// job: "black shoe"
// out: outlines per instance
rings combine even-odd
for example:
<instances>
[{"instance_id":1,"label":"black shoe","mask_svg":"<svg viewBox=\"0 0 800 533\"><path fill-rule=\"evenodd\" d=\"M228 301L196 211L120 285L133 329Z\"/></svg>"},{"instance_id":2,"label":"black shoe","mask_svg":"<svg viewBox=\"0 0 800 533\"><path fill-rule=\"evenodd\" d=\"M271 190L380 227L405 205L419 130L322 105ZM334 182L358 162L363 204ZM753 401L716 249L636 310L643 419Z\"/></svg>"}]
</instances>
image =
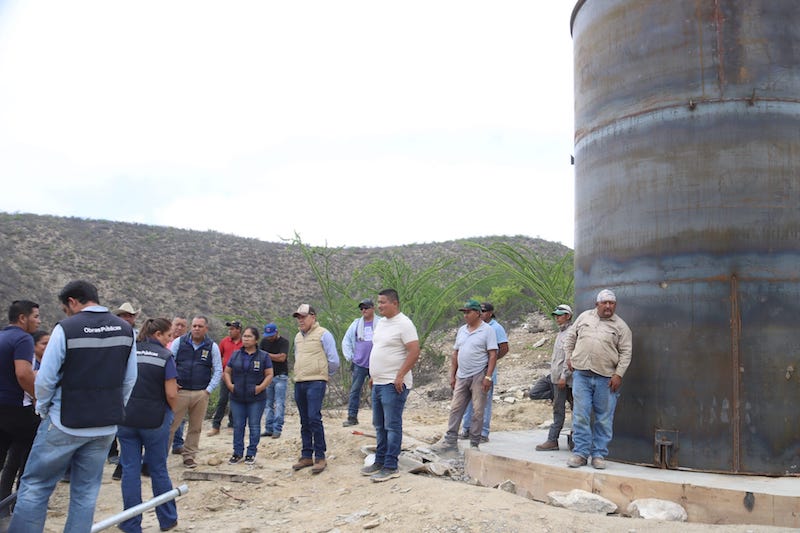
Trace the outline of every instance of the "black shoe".
<instances>
[{"instance_id":1,"label":"black shoe","mask_svg":"<svg viewBox=\"0 0 800 533\"><path fill-rule=\"evenodd\" d=\"M469 439L470 435L469 434L469 428L467 428L462 430L458 437L460 439Z\"/></svg>"},{"instance_id":2,"label":"black shoe","mask_svg":"<svg viewBox=\"0 0 800 533\"><path fill-rule=\"evenodd\" d=\"M342 425L343 427L347 427L357 425L359 424L357 418L353 417L348 417L348 418Z\"/></svg>"},{"instance_id":3,"label":"black shoe","mask_svg":"<svg viewBox=\"0 0 800 533\"><path fill-rule=\"evenodd\" d=\"M141 470L141 475L145 477L150 477L149 467L147 463L142 463Z\"/></svg>"},{"instance_id":4,"label":"black shoe","mask_svg":"<svg viewBox=\"0 0 800 533\"><path fill-rule=\"evenodd\" d=\"M265 430L265 431L261 433L261 437L262 436L268 437L273 435L274 434L270 431Z\"/></svg>"},{"instance_id":5,"label":"black shoe","mask_svg":"<svg viewBox=\"0 0 800 533\"><path fill-rule=\"evenodd\" d=\"M182 447L178 447L180 448L173 448L172 450L172 454L177 455L182 455L184 451L184 448Z\"/></svg>"},{"instance_id":6,"label":"black shoe","mask_svg":"<svg viewBox=\"0 0 800 533\"><path fill-rule=\"evenodd\" d=\"M118 481L121 480L122 476L122 466L118 463L112 475L112 480Z\"/></svg>"},{"instance_id":7,"label":"black shoe","mask_svg":"<svg viewBox=\"0 0 800 533\"><path fill-rule=\"evenodd\" d=\"M161 527L160 530L163 531L168 531L174 529L178 524L177 520L176 522L166 527Z\"/></svg>"}]
</instances>

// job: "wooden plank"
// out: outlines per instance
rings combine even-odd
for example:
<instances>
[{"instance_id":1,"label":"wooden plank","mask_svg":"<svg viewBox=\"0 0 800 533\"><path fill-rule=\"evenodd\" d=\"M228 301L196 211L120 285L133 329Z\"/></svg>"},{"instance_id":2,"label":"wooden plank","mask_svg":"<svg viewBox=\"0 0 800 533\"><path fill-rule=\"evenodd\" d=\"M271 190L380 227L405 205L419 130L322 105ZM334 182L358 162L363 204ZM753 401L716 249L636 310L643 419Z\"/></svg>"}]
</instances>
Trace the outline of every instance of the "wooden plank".
<instances>
[{"instance_id":1,"label":"wooden plank","mask_svg":"<svg viewBox=\"0 0 800 533\"><path fill-rule=\"evenodd\" d=\"M637 478L631 478L626 476L616 475L607 471L595 472L591 491L604 497L618 505L620 513L627 514L627 509L632 501L645 498L653 498L671 501L686 508L683 484Z\"/></svg>"},{"instance_id":2,"label":"wooden plank","mask_svg":"<svg viewBox=\"0 0 800 533\"><path fill-rule=\"evenodd\" d=\"M629 476L609 470L600 471L585 467L574 469L560 465L536 463L523 460L494 455L479 451L468 450L465 455L465 472L485 486L494 486L508 479L516 483L516 494L547 503L547 493L553 491L568 491L578 488L601 495L618 505L620 513L627 513L627 507L634 499L655 498L674 502L682 506L687 512L689 522L716 524L759 524L783 527L800 528L800 496L755 492L752 496L752 509L748 510L745 500L746 491L706 487L692 484Z\"/></svg>"},{"instance_id":3,"label":"wooden plank","mask_svg":"<svg viewBox=\"0 0 800 533\"><path fill-rule=\"evenodd\" d=\"M188 480L215 481L227 481L241 483L245 482L250 483L263 483L263 479L256 476L218 472L210 472L191 470L185 470L181 479Z\"/></svg>"},{"instance_id":4,"label":"wooden plank","mask_svg":"<svg viewBox=\"0 0 800 533\"><path fill-rule=\"evenodd\" d=\"M773 495L765 494L753 494L753 505L752 510L748 510L745 505L746 491L704 487L690 484L685 484L686 503L685 507L689 516L689 521L717 524L739 524L743 523L773 525L774 521Z\"/></svg>"},{"instance_id":5,"label":"wooden plank","mask_svg":"<svg viewBox=\"0 0 800 533\"><path fill-rule=\"evenodd\" d=\"M781 527L800 528L800 497L774 495L773 498L773 509L774 525ZM800 484L800 479L797 483Z\"/></svg>"},{"instance_id":6,"label":"wooden plank","mask_svg":"<svg viewBox=\"0 0 800 533\"><path fill-rule=\"evenodd\" d=\"M569 492L574 489L580 489L588 492L592 491L593 478L594 472L583 468L574 469L559 465L534 464L533 475L533 482L532 499L543 502L549 502L547 494L553 491Z\"/></svg>"}]
</instances>

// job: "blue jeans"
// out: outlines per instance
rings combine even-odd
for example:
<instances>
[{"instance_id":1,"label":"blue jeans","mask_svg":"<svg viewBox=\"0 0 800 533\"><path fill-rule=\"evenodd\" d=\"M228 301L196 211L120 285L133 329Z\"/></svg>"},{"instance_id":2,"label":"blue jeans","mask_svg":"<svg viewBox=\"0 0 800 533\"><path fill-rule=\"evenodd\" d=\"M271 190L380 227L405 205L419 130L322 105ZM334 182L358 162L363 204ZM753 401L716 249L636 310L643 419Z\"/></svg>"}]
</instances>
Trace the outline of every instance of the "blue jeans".
<instances>
[{"instance_id":1,"label":"blue jeans","mask_svg":"<svg viewBox=\"0 0 800 533\"><path fill-rule=\"evenodd\" d=\"M497 380L497 367L495 367L492 377L492 383L488 392L485 405L483 423L481 434L484 437L488 437L490 430L490 425L492 410L493 391ZM462 427L464 431L468 433L471 426L471 420L474 412L472 402L470 401L462 419Z\"/></svg>"},{"instance_id":2,"label":"blue jeans","mask_svg":"<svg viewBox=\"0 0 800 533\"><path fill-rule=\"evenodd\" d=\"M404 385L401 393L397 392L393 383L382 385L374 385L372 389L373 424L376 430L377 442L375 464L383 465L386 469L397 469L402 440L402 417L409 390Z\"/></svg>"},{"instance_id":3,"label":"blue jeans","mask_svg":"<svg viewBox=\"0 0 800 533\"><path fill-rule=\"evenodd\" d=\"M276 375L266 390L267 395L265 405L265 430L270 433L281 433L284 422L286 394L288 386L288 375Z\"/></svg>"},{"instance_id":4,"label":"blue jeans","mask_svg":"<svg viewBox=\"0 0 800 533\"><path fill-rule=\"evenodd\" d=\"M369 368L352 363L352 379L351 388L349 393L348 418L357 418L359 407L360 406L361 392L365 381L369 376Z\"/></svg>"},{"instance_id":5,"label":"blue jeans","mask_svg":"<svg viewBox=\"0 0 800 533\"><path fill-rule=\"evenodd\" d=\"M260 431L261 418L264 411L264 402L259 400L250 402L241 402L231 398L230 401L230 409L233 416L234 423L233 444L233 455L243 456L245 425L249 426L249 443L246 455L256 457L257 449L261 436Z\"/></svg>"},{"instance_id":6,"label":"blue jeans","mask_svg":"<svg viewBox=\"0 0 800 533\"><path fill-rule=\"evenodd\" d=\"M326 447L321 409L326 390L327 382L319 380L315 381L295 382L294 395L300 416L302 447L301 457L321 459L325 458Z\"/></svg>"},{"instance_id":7,"label":"blue jeans","mask_svg":"<svg viewBox=\"0 0 800 533\"><path fill-rule=\"evenodd\" d=\"M183 434L186 421L185 417L175 432L172 443L172 449L175 450L180 449L184 447L184 441Z\"/></svg>"},{"instance_id":8,"label":"blue jeans","mask_svg":"<svg viewBox=\"0 0 800 533\"><path fill-rule=\"evenodd\" d=\"M104 465L114 434L94 437L80 437L67 434L60 430L47 418L40 423L21 482L16 505L8 531L14 533L40 533L44 528L49 497L71 463L71 470L69 510L64 530L71 532L89 532L92 528L96 501L100 489Z\"/></svg>"},{"instance_id":9,"label":"blue jeans","mask_svg":"<svg viewBox=\"0 0 800 533\"><path fill-rule=\"evenodd\" d=\"M161 427L151 429L142 429L123 426L119 426L117 435L120 445L120 463L122 467L122 475L121 486L124 510L142 503L141 467L142 461L142 447L144 447L144 459L149 468L153 497L174 489L167 468L167 461L169 434L174 414L167 408ZM172 500L156 507L155 511L160 527L165 528L175 523L178 518L175 500ZM119 524L119 528L128 533L141 533L142 515L138 515Z\"/></svg>"},{"instance_id":10,"label":"blue jeans","mask_svg":"<svg viewBox=\"0 0 800 533\"><path fill-rule=\"evenodd\" d=\"M612 438L613 432L613 419L619 392L611 392L609 386L610 378L599 375L587 370L576 370L573 375L573 381L572 390L574 399L573 418L573 431L574 453L584 458L593 457L605 458L608 454L608 445Z\"/></svg>"}]
</instances>

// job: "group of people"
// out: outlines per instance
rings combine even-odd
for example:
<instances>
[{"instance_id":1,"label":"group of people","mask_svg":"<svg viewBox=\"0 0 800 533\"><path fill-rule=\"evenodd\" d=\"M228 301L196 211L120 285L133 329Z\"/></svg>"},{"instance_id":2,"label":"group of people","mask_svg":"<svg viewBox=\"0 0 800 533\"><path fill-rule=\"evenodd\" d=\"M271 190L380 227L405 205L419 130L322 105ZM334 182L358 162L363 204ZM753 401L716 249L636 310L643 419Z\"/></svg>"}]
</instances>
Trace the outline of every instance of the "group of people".
<instances>
[{"instance_id":1,"label":"group of people","mask_svg":"<svg viewBox=\"0 0 800 533\"><path fill-rule=\"evenodd\" d=\"M613 435L613 419L623 377L631 362L632 352L632 334L630 328L616 313L616 294L608 288L597 293L595 307L580 314L574 324L570 323L574 312L568 304L561 304L552 312L559 329L553 348L550 374L542 382L544 386L535 385L531 391L531 398L549 397L553 402L553 421L546 441L534 447L538 451L559 451L558 440L564 424L566 403L572 404L572 432L568 438L568 445L572 453L567 462L568 467L576 468L590 464L596 469L605 469L608 447Z\"/></svg>"},{"instance_id":2,"label":"group of people","mask_svg":"<svg viewBox=\"0 0 800 533\"><path fill-rule=\"evenodd\" d=\"M234 434L231 463L254 463L260 436L280 437L283 427L288 375L288 340L280 336L275 323L265 325L263 332L235 321L227 323L230 335L217 344L208 336L209 322L205 316L195 316L187 333L187 318L148 318L139 330L134 327L139 311L127 302L113 312L101 305L96 286L82 279L68 283L57 296L66 317L57 323L50 334L40 331L39 304L26 300L14 301L9 309L9 324L0 334L0 450L3 498L11 494L14 481L19 477L16 501L8 532L43 531L49 498L58 482L69 472L70 502L65 531L90 531L105 461L118 440L120 475L124 509L141 503L141 472L150 475L154 496L173 490L166 463L169 446L182 455L185 468L195 468L200 434L211 393L223 382L225 390L212 423L212 434L218 433L228 402ZM378 452L373 479L379 481L396 476L402 436L402 412L412 381L411 369L420 355L416 328L399 309L399 296L392 288L380 292L378 302L384 328L371 321L357 333L360 343L369 337L371 357L367 363L372 382ZM300 416L302 449L294 470L310 467L313 475L326 469L326 447L321 410L329 376L339 369L339 356L332 334L317 323L314 307L303 303L294 314L299 330L295 338L294 395ZM160 529L165 532L177 527L177 510L174 499L155 507ZM118 524L124 532L141 531L141 515ZM372 300L365 300L361 306L373 310ZM245 449L244 433L249 426L249 441ZM267 411L263 435L260 420Z\"/></svg>"},{"instance_id":3,"label":"group of people","mask_svg":"<svg viewBox=\"0 0 800 533\"><path fill-rule=\"evenodd\" d=\"M416 328L410 319L400 311L400 300L396 289L384 289L378 293L377 307L380 317L374 316L375 305L371 299L362 300L358 305L362 315L351 324L346 333L342 343L344 358L350 363L353 377L345 426L356 425L362 387L368 377L371 387L372 421L376 435L376 450L374 462L360 471L376 483L398 477L398 462L402 441L402 418L408 393L413 385L412 369L418 360L420 352L419 340ZM329 376L337 371L340 363L335 341L331 333L317 323L315 309L307 304L302 304L294 314L299 330L294 340L295 354L294 377L296 402L300 418L302 447L300 458L291 468L298 470L310 467L312 474L318 474L326 468L326 444L321 409Z\"/></svg>"},{"instance_id":4,"label":"group of people","mask_svg":"<svg viewBox=\"0 0 800 533\"><path fill-rule=\"evenodd\" d=\"M137 312L128 302L113 312L101 305L95 285L81 280L68 283L57 296L66 315L48 334L40 330L39 305L29 300L14 301L9 309L9 324L0 334L0 459L5 464L0 482L0 498L10 495L14 480L22 474L9 532L43 531L49 497L58 481L70 470L70 504L65 531L90 531L105 460L115 439L119 441L123 504L126 509L142 502L140 472L149 473L154 496L173 490L166 463L169 450L181 454L185 468L195 468L201 430L211 393L223 383L209 436L218 435L228 404L233 435L233 451L229 463L255 463L260 437L280 438L283 427L288 378L289 341L281 336L273 322L260 329L233 321L226 323L229 335L217 343L208 336L209 320L201 315L193 317L189 328L185 317L146 319L140 330L134 329ZM572 309L564 303L553 311L560 329L553 351L552 372L554 422L547 440L536 450L556 450L565 415L565 403L574 397L573 426L575 447L567 465L604 468L613 417L622 377L631 361L631 329L615 314L616 297L610 289L599 292L595 309L582 313L571 326ZM370 380L372 415L377 444L374 462L360 471L377 483L397 477L402 440L403 414L421 349L415 325L400 309L399 294L392 288L378 293L377 304L366 298L357 305L361 314L348 328L340 347L353 375L345 426L357 425L364 384ZM466 322L458 329L450 362L450 384L453 392L447 432L434 449L441 451L457 449L457 437L468 438L473 449L488 441L493 388L497 381L497 361L508 352L508 336L496 319L492 303L469 300L460 309ZM340 360L333 334L318 323L315 308L302 303L293 314L299 328L294 340L294 398L300 418L301 450L293 469L319 474L327 467L322 407L329 377L339 369ZM161 531L177 527L177 508L173 500L155 508ZM141 515L122 522L119 529L130 532L141 531ZM250 436L245 447L245 428Z\"/></svg>"},{"instance_id":5,"label":"group of people","mask_svg":"<svg viewBox=\"0 0 800 533\"><path fill-rule=\"evenodd\" d=\"M568 438L568 447L573 452L566 462L569 467L576 468L590 464L596 469L605 469L608 447L613 435L613 419L623 377L631 362L632 350L632 334L630 328L616 313L616 294L607 288L597 294L595 307L580 314L572 325L573 310L568 304L560 304L552 312L559 329L554 344L549 375L532 389L531 398L549 398L553 400L553 419L546 441L534 447L538 451L559 451L559 437L565 422L567 402L572 405L572 432ZM508 341L505 331L496 321L492 304L468 300L460 310L464 314L465 324L459 328L450 362L450 384L453 391L447 430L443 438L431 448L435 451L444 453L457 450L458 427L464 427L461 436L469 439L471 448L478 448L481 442L487 442L491 417L492 390L497 381L497 360L508 352Z\"/></svg>"}]
</instances>

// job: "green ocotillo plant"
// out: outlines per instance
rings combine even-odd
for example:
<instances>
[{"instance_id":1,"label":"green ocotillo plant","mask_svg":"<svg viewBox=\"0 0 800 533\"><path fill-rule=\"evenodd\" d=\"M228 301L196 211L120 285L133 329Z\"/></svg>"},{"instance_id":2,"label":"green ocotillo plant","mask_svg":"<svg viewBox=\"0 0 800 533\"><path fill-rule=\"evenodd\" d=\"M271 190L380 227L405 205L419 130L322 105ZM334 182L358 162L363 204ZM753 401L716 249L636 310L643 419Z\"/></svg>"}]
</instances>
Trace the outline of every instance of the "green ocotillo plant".
<instances>
[{"instance_id":1,"label":"green ocotillo plant","mask_svg":"<svg viewBox=\"0 0 800 533\"><path fill-rule=\"evenodd\" d=\"M489 257L488 267L503 270L522 287L530 292L535 304L540 311L547 314L556 306L565 302L572 302L574 297L573 253L569 252L560 259L556 260L549 260L538 255L534 252L521 250L506 243L494 243L489 246L482 245L477 243L467 243L484 251Z\"/></svg>"}]
</instances>

